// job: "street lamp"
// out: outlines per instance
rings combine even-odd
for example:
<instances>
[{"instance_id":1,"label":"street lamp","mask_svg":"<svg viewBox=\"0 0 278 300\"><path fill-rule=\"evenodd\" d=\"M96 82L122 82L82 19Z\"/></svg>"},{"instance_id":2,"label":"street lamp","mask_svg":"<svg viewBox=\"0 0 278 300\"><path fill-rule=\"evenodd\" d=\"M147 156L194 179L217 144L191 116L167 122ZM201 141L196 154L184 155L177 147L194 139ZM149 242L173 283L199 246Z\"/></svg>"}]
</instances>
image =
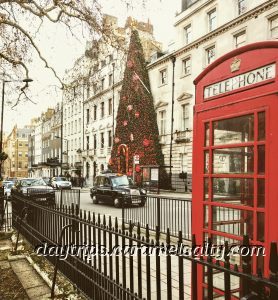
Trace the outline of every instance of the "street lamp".
<instances>
[{"instance_id":1,"label":"street lamp","mask_svg":"<svg viewBox=\"0 0 278 300\"><path fill-rule=\"evenodd\" d=\"M23 82L28 84L28 83L33 81L33 80L29 78L26 78L22 80L6 80L2 79L2 97L1 114L1 124L0 141L0 153L4 152L3 151L3 125L4 111L5 93L5 84L11 82ZM2 180L2 160L0 163L0 176Z\"/></svg>"},{"instance_id":2,"label":"street lamp","mask_svg":"<svg viewBox=\"0 0 278 300\"><path fill-rule=\"evenodd\" d=\"M68 139L66 139L62 137L55 135L54 137L58 139L61 139L61 175L63 175L63 141L66 141L66 147L67 161L68 159Z\"/></svg>"}]
</instances>

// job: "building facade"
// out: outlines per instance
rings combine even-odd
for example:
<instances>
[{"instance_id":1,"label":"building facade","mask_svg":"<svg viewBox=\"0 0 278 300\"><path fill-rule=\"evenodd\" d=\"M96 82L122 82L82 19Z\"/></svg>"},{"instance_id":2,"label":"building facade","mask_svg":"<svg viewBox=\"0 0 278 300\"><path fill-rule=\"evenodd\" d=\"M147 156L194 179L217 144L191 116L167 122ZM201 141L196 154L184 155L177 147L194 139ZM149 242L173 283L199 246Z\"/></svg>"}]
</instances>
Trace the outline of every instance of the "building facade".
<instances>
[{"instance_id":1,"label":"building facade","mask_svg":"<svg viewBox=\"0 0 278 300\"><path fill-rule=\"evenodd\" d=\"M4 142L4 151L8 156L7 160L4 163L4 177L13 177L20 178L28 176L28 138L32 130L32 126L26 126L23 128L19 128L15 125L10 134L6 138Z\"/></svg>"},{"instance_id":2,"label":"building facade","mask_svg":"<svg viewBox=\"0 0 278 300\"><path fill-rule=\"evenodd\" d=\"M57 176L61 174L61 120L62 112L60 103L59 102L55 108L49 108L46 112L42 113L40 117L32 120L33 129L29 137L29 146L28 173L30 177L50 177Z\"/></svg>"},{"instance_id":3,"label":"building facade","mask_svg":"<svg viewBox=\"0 0 278 300\"><path fill-rule=\"evenodd\" d=\"M229 0L225 1L215 0L181 0L181 11L176 17L175 26L175 42L165 55L158 54L154 60L149 65L149 74L154 101L157 113L157 117L163 151L166 165L170 165L170 155L171 157L173 187L180 190L183 174L186 173L190 183L192 168L192 142L193 108L195 101L195 88L193 81L205 68L217 58L234 49L250 43L269 40L278 38L278 12L277 1L254 0ZM173 123L170 121L173 108ZM173 135L171 154L171 134Z\"/></svg>"}]
</instances>

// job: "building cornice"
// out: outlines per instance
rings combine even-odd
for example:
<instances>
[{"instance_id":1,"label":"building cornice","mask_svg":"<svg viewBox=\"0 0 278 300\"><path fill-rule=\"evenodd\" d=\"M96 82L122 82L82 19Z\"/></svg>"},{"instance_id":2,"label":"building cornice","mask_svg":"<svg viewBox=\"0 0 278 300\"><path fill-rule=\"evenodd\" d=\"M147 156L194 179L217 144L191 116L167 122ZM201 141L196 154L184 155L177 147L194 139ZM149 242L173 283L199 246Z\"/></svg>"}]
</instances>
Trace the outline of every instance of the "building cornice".
<instances>
[{"instance_id":1,"label":"building cornice","mask_svg":"<svg viewBox=\"0 0 278 300\"><path fill-rule=\"evenodd\" d=\"M114 89L120 86L121 86L123 81L122 80L109 87L109 88L102 91L89 98L88 97L85 101L84 99L84 104L85 104L92 101L96 99L113 90L113 86L114 88Z\"/></svg>"},{"instance_id":2,"label":"building cornice","mask_svg":"<svg viewBox=\"0 0 278 300\"><path fill-rule=\"evenodd\" d=\"M158 66L166 63L170 60L173 55L177 57L196 48L210 40L228 31L233 28L242 24L249 20L278 5L278 0L273 0L263 4L253 9L225 24L219 27L213 31L205 35L193 42L185 46L180 49L170 53L166 56L152 63L147 66L148 70L150 70Z\"/></svg>"},{"instance_id":3,"label":"building cornice","mask_svg":"<svg viewBox=\"0 0 278 300\"><path fill-rule=\"evenodd\" d=\"M191 17L195 14L201 10L205 7L209 5L214 2L216 1L214 0L208 0L210 1L206 1L206 2L199 6L190 13L186 15L182 18L176 22L174 23L174 27L175 27L181 23L185 20ZM184 13L186 10L180 13L180 14ZM195 4L194 2L193 6ZM196 3L197 5L197 2Z\"/></svg>"}]
</instances>

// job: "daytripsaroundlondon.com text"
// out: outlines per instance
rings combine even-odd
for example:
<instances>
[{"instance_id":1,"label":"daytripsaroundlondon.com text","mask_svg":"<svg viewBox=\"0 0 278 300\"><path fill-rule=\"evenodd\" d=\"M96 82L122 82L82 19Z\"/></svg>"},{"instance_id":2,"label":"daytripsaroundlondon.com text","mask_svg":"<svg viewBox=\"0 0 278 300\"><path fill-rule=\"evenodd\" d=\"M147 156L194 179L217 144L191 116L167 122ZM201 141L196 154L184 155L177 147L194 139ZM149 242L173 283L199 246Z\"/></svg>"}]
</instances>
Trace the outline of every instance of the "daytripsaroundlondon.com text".
<instances>
[{"instance_id":1,"label":"daytripsaroundlondon.com text","mask_svg":"<svg viewBox=\"0 0 278 300\"><path fill-rule=\"evenodd\" d=\"M230 256L240 255L241 256L265 256L265 248L260 245L251 245L246 246L242 245L229 245L228 248L223 245L215 245L206 243L202 246L198 245L193 248L189 245L184 244L174 245L144 245L140 246L136 245L121 245L113 246L112 249L104 245L89 245L85 244L81 245L76 245L72 244L68 245L55 245L44 242L36 247L35 251L38 256L55 256L62 260L66 259L70 256L78 256L90 260L96 256L120 256L124 255L129 256L137 256L139 253L143 256L165 256L167 255L191 257L206 257L210 256L218 260L224 260L225 255Z\"/></svg>"}]
</instances>

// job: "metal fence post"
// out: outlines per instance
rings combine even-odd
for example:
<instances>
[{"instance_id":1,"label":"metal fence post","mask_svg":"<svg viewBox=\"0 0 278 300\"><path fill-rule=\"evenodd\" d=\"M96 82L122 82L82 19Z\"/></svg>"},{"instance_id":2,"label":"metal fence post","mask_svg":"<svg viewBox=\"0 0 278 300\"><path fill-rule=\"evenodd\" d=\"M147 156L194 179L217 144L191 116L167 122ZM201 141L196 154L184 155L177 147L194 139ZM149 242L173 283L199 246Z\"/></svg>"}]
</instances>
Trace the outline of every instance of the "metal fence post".
<instances>
[{"instance_id":1,"label":"metal fence post","mask_svg":"<svg viewBox=\"0 0 278 300\"><path fill-rule=\"evenodd\" d=\"M161 218L160 218L161 216L160 197L157 197L157 202L156 200L157 208L157 225L160 232L161 226Z\"/></svg>"},{"instance_id":2,"label":"metal fence post","mask_svg":"<svg viewBox=\"0 0 278 300\"><path fill-rule=\"evenodd\" d=\"M55 261L54 272L52 284L51 291L51 299L54 299L54 292L56 281L58 266L59 259L58 256L56 256ZM64 233L67 228L72 227L73 227L73 224L71 224L63 226L59 235L58 245L62 245L62 238Z\"/></svg>"},{"instance_id":3,"label":"metal fence post","mask_svg":"<svg viewBox=\"0 0 278 300\"><path fill-rule=\"evenodd\" d=\"M270 273L269 280L277 284L278 280L278 259L277 244L276 242L272 242L270 246L270 252L269 267ZM278 299L278 293L277 289L270 288L270 300Z\"/></svg>"},{"instance_id":4,"label":"metal fence post","mask_svg":"<svg viewBox=\"0 0 278 300\"><path fill-rule=\"evenodd\" d=\"M18 242L19 238L20 231L22 224L23 217L23 213L24 213L25 213L25 215L24 215L24 219L27 217L28 213L26 212L27 213L24 212L27 211L29 209L26 207L24 207L21 212L21 217L19 226L17 236L15 248L15 251L17 251Z\"/></svg>"}]
</instances>

